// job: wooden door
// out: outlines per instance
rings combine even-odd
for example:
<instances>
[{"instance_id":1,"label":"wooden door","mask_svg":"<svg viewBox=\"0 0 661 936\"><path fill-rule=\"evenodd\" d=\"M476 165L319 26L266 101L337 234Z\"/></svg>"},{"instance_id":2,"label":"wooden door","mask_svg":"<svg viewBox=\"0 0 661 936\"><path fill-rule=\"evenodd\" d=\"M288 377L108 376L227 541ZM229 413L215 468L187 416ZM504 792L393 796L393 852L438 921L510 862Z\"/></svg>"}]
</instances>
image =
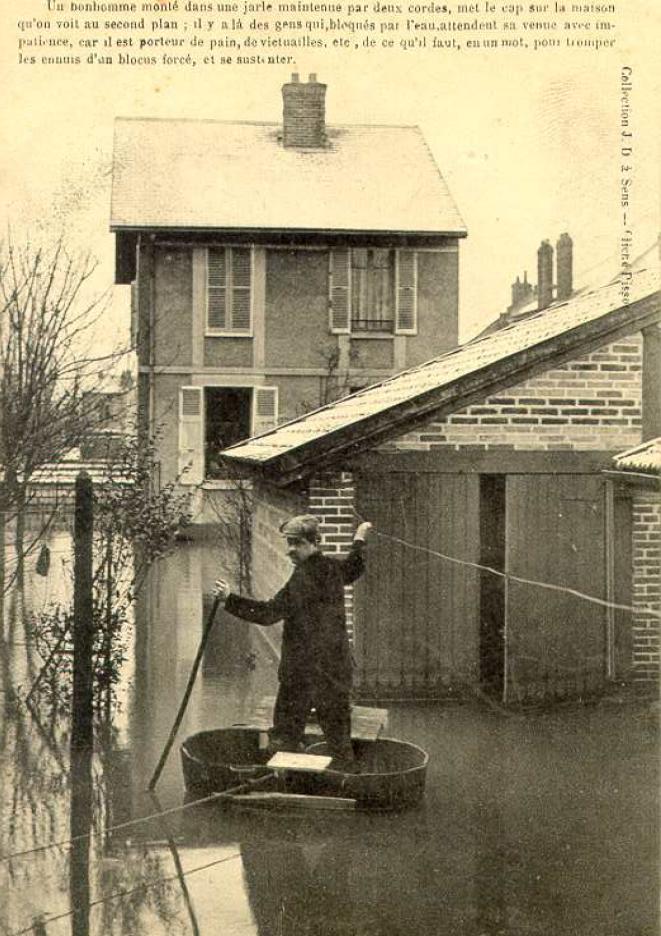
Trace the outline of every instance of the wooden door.
<instances>
[{"instance_id":1,"label":"wooden door","mask_svg":"<svg viewBox=\"0 0 661 936\"><path fill-rule=\"evenodd\" d=\"M598 475L511 475L507 477L506 500L506 570L512 576L549 583L606 600L606 556L605 481ZM602 687L607 674L607 609L562 590L552 590L509 580L506 600L506 698L512 700L588 694Z\"/></svg>"},{"instance_id":2,"label":"wooden door","mask_svg":"<svg viewBox=\"0 0 661 936\"><path fill-rule=\"evenodd\" d=\"M374 522L378 534L368 553L367 570L355 587L355 629L356 686L362 694L378 698L424 698L444 694L477 681L479 650L479 582L477 570L440 558L437 553L472 562L479 562L479 493L477 476L452 474L387 471L380 473L361 473L356 478L358 513Z\"/></svg>"}]
</instances>

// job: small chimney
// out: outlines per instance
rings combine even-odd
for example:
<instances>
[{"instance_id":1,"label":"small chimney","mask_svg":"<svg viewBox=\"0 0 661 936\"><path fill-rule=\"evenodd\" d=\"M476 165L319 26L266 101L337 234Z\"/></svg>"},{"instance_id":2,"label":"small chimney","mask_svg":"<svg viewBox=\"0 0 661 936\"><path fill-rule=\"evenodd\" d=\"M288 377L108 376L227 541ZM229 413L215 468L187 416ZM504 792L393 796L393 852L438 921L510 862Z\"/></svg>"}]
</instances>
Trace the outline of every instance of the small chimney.
<instances>
[{"instance_id":1,"label":"small chimney","mask_svg":"<svg viewBox=\"0 0 661 936\"><path fill-rule=\"evenodd\" d=\"M326 85L318 82L315 74L310 74L308 83L301 83L298 74L293 73L290 82L282 86L283 102L283 147L288 148L302 148L307 149L324 147L326 143L325 122L325 103Z\"/></svg>"},{"instance_id":2,"label":"small chimney","mask_svg":"<svg viewBox=\"0 0 661 936\"><path fill-rule=\"evenodd\" d=\"M557 287L556 298L560 301L565 301L571 297L573 290L573 242L569 234L565 232L558 239L556 245L556 279Z\"/></svg>"},{"instance_id":3,"label":"small chimney","mask_svg":"<svg viewBox=\"0 0 661 936\"><path fill-rule=\"evenodd\" d=\"M511 290L512 301L507 310L507 314L511 316L515 315L517 311L532 301L534 294L534 287L528 282L527 271L524 271L523 282L518 275L516 281L512 283Z\"/></svg>"},{"instance_id":4,"label":"small chimney","mask_svg":"<svg viewBox=\"0 0 661 936\"><path fill-rule=\"evenodd\" d=\"M538 310L540 311L548 307L553 302L553 248L548 240L543 240L538 250Z\"/></svg>"},{"instance_id":5,"label":"small chimney","mask_svg":"<svg viewBox=\"0 0 661 936\"><path fill-rule=\"evenodd\" d=\"M519 305L521 300L521 289L522 285L518 274L516 280L513 284L512 282L511 291L511 304L508 311L516 309Z\"/></svg>"}]
</instances>

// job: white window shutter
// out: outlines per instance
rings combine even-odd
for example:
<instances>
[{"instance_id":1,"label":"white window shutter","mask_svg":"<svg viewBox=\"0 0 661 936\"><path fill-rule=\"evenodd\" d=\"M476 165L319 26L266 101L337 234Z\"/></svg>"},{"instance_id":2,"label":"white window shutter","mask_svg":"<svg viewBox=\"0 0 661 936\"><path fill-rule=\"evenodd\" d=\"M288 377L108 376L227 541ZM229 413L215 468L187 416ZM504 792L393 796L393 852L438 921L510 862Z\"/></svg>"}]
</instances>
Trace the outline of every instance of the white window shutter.
<instances>
[{"instance_id":1,"label":"white window shutter","mask_svg":"<svg viewBox=\"0 0 661 936\"><path fill-rule=\"evenodd\" d=\"M131 342L134 348L137 346L139 339L139 290L138 281L136 277L131 283L130 288L130 326Z\"/></svg>"},{"instance_id":2,"label":"white window shutter","mask_svg":"<svg viewBox=\"0 0 661 936\"><path fill-rule=\"evenodd\" d=\"M178 469L181 484L192 485L202 483L204 476L204 450L203 391L202 387L184 386L179 389L179 450Z\"/></svg>"},{"instance_id":3,"label":"white window shutter","mask_svg":"<svg viewBox=\"0 0 661 936\"><path fill-rule=\"evenodd\" d=\"M395 333L402 335L417 335L417 255L415 251L409 250L397 250L396 257L396 310Z\"/></svg>"},{"instance_id":4,"label":"white window shutter","mask_svg":"<svg viewBox=\"0 0 661 936\"><path fill-rule=\"evenodd\" d=\"M231 330L237 332L244 332L249 333L251 329L251 313L252 303L251 299L252 285L252 250L248 247L232 247L231 252L232 279L231 300Z\"/></svg>"},{"instance_id":5,"label":"white window shutter","mask_svg":"<svg viewBox=\"0 0 661 936\"><path fill-rule=\"evenodd\" d=\"M207 253L207 330L212 331L221 331L227 328L226 302L227 288L227 271L226 252L224 248L208 248Z\"/></svg>"},{"instance_id":6,"label":"white window shutter","mask_svg":"<svg viewBox=\"0 0 661 936\"><path fill-rule=\"evenodd\" d=\"M253 396L253 408L252 431L253 436L272 429L277 425L278 419L278 387L254 387Z\"/></svg>"},{"instance_id":7,"label":"white window shutter","mask_svg":"<svg viewBox=\"0 0 661 936\"><path fill-rule=\"evenodd\" d=\"M338 334L350 334L351 294L351 250L346 248L338 248L330 250L329 289L329 325L331 333Z\"/></svg>"}]
</instances>

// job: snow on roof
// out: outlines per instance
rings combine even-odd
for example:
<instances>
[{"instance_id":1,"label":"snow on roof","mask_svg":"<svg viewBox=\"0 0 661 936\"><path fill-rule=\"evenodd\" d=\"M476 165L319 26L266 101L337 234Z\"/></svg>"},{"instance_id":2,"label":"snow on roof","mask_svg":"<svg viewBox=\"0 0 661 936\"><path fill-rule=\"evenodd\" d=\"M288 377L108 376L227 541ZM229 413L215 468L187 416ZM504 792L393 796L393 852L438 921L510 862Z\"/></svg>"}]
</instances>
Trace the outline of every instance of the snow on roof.
<instances>
[{"instance_id":1,"label":"snow on roof","mask_svg":"<svg viewBox=\"0 0 661 936\"><path fill-rule=\"evenodd\" d=\"M555 304L531 317L461 346L432 360L284 424L274 429L227 449L223 454L226 459L270 467L279 457L303 448L332 433L342 434L344 430L354 439L366 431L371 420L387 412L394 423L401 410L431 391L448 388L451 396L452 384L467 376L502 363L520 352L537 347L554 346L554 340L615 313L628 313L634 303L652 296L658 291L660 278L658 270L644 270L632 276L627 306L623 304L622 285L618 282L585 292L568 301Z\"/></svg>"},{"instance_id":2,"label":"snow on roof","mask_svg":"<svg viewBox=\"0 0 661 936\"><path fill-rule=\"evenodd\" d=\"M463 237L466 227L419 128L412 126L327 126L328 145L322 149L284 148L279 138L280 125L192 120L116 119L110 228L261 229L321 230L451 234Z\"/></svg>"},{"instance_id":3,"label":"snow on roof","mask_svg":"<svg viewBox=\"0 0 661 936\"><path fill-rule=\"evenodd\" d=\"M656 437L617 455L613 459L616 470L653 474L661 474L661 437Z\"/></svg>"}]
</instances>

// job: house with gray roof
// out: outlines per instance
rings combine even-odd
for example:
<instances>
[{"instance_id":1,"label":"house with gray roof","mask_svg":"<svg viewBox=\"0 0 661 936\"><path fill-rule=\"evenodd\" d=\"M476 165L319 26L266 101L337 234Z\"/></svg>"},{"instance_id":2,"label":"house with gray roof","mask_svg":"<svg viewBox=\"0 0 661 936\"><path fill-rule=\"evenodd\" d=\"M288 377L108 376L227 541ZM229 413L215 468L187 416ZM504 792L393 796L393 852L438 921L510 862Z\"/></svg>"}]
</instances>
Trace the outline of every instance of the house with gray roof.
<instances>
[{"instance_id":1,"label":"house with gray roof","mask_svg":"<svg viewBox=\"0 0 661 936\"><path fill-rule=\"evenodd\" d=\"M254 593L259 599L270 594L287 575L277 526L292 513L309 512L320 517L325 551L340 552L348 547L354 527L362 518L374 521L378 536L370 547L366 575L347 591L347 612L353 631L357 692L368 699L422 699L485 691L509 702L585 696L627 681L643 688L657 685L659 670L661 512L655 473L661 429L661 301L658 263L653 262L621 280L585 289L497 330L226 450L224 460L254 479L256 488L253 547ZM647 486L640 490L630 483L642 474Z\"/></svg>"},{"instance_id":2,"label":"house with gray roof","mask_svg":"<svg viewBox=\"0 0 661 936\"><path fill-rule=\"evenodd\" d=\"M116 239L116 282L132 285L134 333L139 355L139 406L144 428L159 429L163 482L179 477L183 484L200 486L207 497L224 484L220 450L347 393L374 383L456 346L458 338L458 244L467 232L443 177L418 127L329 124L326 120L326 87L312 75L306 83L295 75L282 89L282 123L256 123L177 119L117 119L115 128L111 220Z\"/></svg>"}]
</instances>

